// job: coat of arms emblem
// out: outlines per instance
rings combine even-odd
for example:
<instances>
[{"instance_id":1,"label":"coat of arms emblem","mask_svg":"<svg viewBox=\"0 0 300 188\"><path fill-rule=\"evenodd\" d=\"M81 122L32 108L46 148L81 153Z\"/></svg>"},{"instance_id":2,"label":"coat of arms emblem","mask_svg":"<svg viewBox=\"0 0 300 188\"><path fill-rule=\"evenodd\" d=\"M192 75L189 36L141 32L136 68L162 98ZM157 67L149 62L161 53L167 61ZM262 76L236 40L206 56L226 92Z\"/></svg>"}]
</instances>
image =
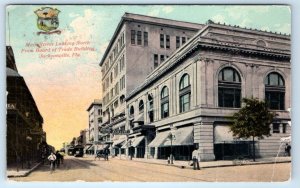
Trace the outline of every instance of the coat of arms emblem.
<instances>
[{"instance_id":1,"label":"coat of arms emblem","mask_svg":"<svg viewBox=\"0 0 300 188\"><path fill-rule=\"evenodd\" d=\"M58 28L59 24L58 15L60 11L58 9L49 7L42 7L42 8L35 11L35 13L38 17L37 21L37 25L38 29L42 30L44 32L38 32L38 36L40 34L51 34L55 33L59 34L62 32L59 30L55 30Z\"/></svg>"}]
</instances>

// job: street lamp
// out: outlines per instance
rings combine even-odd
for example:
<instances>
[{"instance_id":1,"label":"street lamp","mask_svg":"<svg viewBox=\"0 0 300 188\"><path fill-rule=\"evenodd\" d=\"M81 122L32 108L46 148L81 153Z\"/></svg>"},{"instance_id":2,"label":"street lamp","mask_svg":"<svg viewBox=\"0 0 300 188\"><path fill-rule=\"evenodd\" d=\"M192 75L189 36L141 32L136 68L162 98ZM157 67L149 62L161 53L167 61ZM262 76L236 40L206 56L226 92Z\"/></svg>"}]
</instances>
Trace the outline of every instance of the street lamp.
<instances>
[{"instance_id":1,"label":"street lamp","mask_svg":"<svg viewBox=\"0 0 300 188\"><path fill-rule=\"evenodd\" d=\"M170 160L170 164L173 164L173 138L175 140L176 139L175 134L175 129L172 129L169 136L170 137L171 147Z\"/></svg>"},{"instance_id":2,"label":"street lamp","mask_svg":"<svg viewBox=\"0 0 300 188\"><path fill-rule=\"evenodd\" d=\"M130 157L130 160L132 160L132 154L131 147L132 141L130 139L128 142L128 149Z\"/></svg>"}]
</instances>

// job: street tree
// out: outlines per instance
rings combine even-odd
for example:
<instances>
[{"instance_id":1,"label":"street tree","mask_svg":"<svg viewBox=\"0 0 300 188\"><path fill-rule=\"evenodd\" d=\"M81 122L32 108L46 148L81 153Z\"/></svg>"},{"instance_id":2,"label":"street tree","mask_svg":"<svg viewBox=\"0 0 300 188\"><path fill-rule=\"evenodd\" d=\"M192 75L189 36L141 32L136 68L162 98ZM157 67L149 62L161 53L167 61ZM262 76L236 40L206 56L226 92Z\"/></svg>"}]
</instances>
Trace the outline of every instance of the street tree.
<instances>
[{"instance_id":1,"label":"street tree","mask_svg":"<svg viewBox=\"0 0 300 188\"><path fill-rule=\"evenodd\" d=\"M273 113L269 111L267 103L264 101L259 101L258 99L252 98L243 98L243 107L237 112L233 114L232 118L233 122L230 126L231 131L233 132L233 136L239 138L243 138L247 139L251 137L253 142L252 141L253 147L253 161L255 161L255 144L254 139L256 138L263 139L265 135L266 137L270 136L270 125L273 121L274 115Z\"/></svg>"}]
</instances>

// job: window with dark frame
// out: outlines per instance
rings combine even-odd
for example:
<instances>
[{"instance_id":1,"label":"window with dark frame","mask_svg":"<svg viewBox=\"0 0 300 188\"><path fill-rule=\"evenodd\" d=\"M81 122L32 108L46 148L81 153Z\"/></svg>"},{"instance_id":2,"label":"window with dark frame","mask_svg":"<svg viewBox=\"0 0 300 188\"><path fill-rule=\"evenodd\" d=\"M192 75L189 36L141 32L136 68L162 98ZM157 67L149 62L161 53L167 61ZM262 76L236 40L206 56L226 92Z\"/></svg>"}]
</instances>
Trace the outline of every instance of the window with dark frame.
<instances>
[{"instance_id":1,"label":"window with dark frame","mask_svg":"<svg viewBox=\"0 0 300 188\"><path fill-rule=\"evenodd\" d=\"M154 54L154 67L155 69L158 65L158 54Z\"/></svg>"},{"instance_id":2,"label":"window with dark frame","mask_svg":"<svg viewBox=\"0 0 300 188\"><path fill-rule=\"evenodd\" d=\"M235 69L231 67L226 67L220 71L218 78L218 99L219 103L218 105L219 107L223 107L240 108L241 106L241 79L238 72Z\"/></svg>"},{"instance_id":3,"label":"window with dark frame","mask_svg":"<svg viewBox=\"0 0 300 188\"><path fill-rule=\"evenodd\" d=\"M285 108L285 86L283 77L278 73L277 72L273 72L269 74L268 74L265 80L265 100L267 101L269 108L269 109L276 110L284 110Z\"/></svg>"},{"instance_id":4,"label":"window with dark frame","mask_svg":"<svg viewBox=\"0 0 300 188\"><path fill-rule=\"evenodd\" d=\"M186 43L186 37L182 37L182 45Z\"/></svg>"},{"instance_id":5,"label":"window with dark frame","mask_svg":"<svg viewBox=\"0 0 300 188\"><path fill-rule=\"evenodd\" d=\"M165 56L164 55L160 55L160 63L163 63L165 59Z\"/></svg>"},{"instance_id":6,"label":"window with dark frame","mask_svg":"<svg viewBox=\"0 0 300 188\"><path fill-rule=\"evenodd\" d=\"M286 133L287 124L283 123L285 124L282 124L282 133Z\"/></svg>"},{"instance_id":7,"label":"window with dark frame","mask_svg":"<svg viewBox=\"0 0 300 188\"><path fill-rule=\"evenodd\" d=\"M148 97L148 115L150 123L154 121L154 117L153 106L153 98L152 94L149 94Z\"/></svg>"},{"instance_id":8,"label":"window with dark frame","mask_svg":"<svg viewBox=\"0 0 300 188\"><path fill-rule=\"evenodd\" d=\"M273 123L273 133L280 133L280 128L279 130L280 124L278 123Z\"/></svg>"},{"instance_id":9,"label":"window with dark frame","mask_svg":"<svg viewBox=\"0 0 300 188\"><path fill-rule=\"evenodd\" d=\"M131 44L135 44L135 37L136 33L135 30L131 30Z\"/></svg>"},{"instance_id":10,"label":"window with dark frame","mask_svg":"<svg viewBox=\"0 0 300 188\"><path fill-rule=\"evenodd\" d=\"M166 48L169 49L170 49L170 36L168 35L166 35Z\"/></svg>"},{"instance_id":11,"label":"window with dark frame","mask_svg":"<svg viewBox=\"0 0 300 188\"><path fill-rule=\"evenodd\" d=\"M177 50L180 46L180 37L178 36L176 36L176 48Z\"/></svg>"},{"instance_id":12,"label":"window with dark frame","mask_svg":"<svg viewBox=\"0 0 300 188\"><path fill-rule=\"evenodd\" d=\"M148 46L148 32L144 32L144 46Z\"/></svg>"},{"instance_id":13,"label":"window with dark frame","mask_svg":"<svg viewBox=\"0 0 300 188\"><path fill-rule=\"evenodd\" d=\"M190 110L191 91L190 83L190 79L188 74L184 74L181 78L180 80L179 87L179 107L180 113L185 112L189 110Z\"/></svg>"},{"instance_id":14,"label":"window with dark frame","mask_svg":"<svg viewBox=\"0 0 300 188\"><path fill-rule=\"evenodd\" d=\"M168 87L166 86L164 86L161 92L161 118L165 118L169 116L169 94Z\"/></svg>"},{"instance_id":15,"label":"window with dark frame","mask_svg":"<svg viewBox=\"0 0 300 188\"><path fill-rule=\"evenodd\" d=\"M143 113L144 111L144 104L143 100L140 100L139 105L139 113Z\"/></svg>"},{"instance_id":16,"label":"window with dark frame","mask_svg":"<svg viewBox=\"0 0 300 188\"><path fill-rule=\"evenodd\" d=\"M142 45L142 32L141 31L137 31L137 45Z\"/></svg>"},{"instance_id":17,"label":"window with dark frame","mask_svg":"<svg viewBox=\"0 0 300 188\"><path fill-rule=\"evenodd\" d=\"M164 48L164 34L160 34L160 47L163 48Z\"/></svg>"}]
</instances>

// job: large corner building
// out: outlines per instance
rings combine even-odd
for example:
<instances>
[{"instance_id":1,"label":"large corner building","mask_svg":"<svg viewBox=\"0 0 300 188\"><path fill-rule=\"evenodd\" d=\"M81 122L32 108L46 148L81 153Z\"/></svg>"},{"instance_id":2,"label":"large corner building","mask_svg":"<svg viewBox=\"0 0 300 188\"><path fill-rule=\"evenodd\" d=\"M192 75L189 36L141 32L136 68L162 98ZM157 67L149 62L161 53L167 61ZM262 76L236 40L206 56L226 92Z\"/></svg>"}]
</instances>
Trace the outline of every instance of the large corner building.
<instances>
[{"instance_id":1,"label":"large corner building","mask_svg":"<svg viewBox=\"0 0 300 188\"><path fill-rule=\"evenodd\" d=\"M100 63L102 70L103 106L103 123L100 127L110 127L113 131L111 137L112 147L115 155L119 154L130 155L134 157L166 159L172 152L177 160L190 160L192 151L198 147L202 160L210 160L231 158L237 155L251 155L251 151L255 149L259 156L276 156L280 143L280 138L290 135L290 118L288 110L291 106L290 36L281 34L214 23L209 21L204 25L125 13L120 22L106 51ZM230 121L228 117L241 108L241 100L245 97L252 97L268 101L270 110L276 112L276 119L271 125L271 137L255 141L255 148L252 148L249 140L238 140L234 138L229 130ZM130 133L128 134L114 134L117 130Z\"/></svg>"}]
</instances>

